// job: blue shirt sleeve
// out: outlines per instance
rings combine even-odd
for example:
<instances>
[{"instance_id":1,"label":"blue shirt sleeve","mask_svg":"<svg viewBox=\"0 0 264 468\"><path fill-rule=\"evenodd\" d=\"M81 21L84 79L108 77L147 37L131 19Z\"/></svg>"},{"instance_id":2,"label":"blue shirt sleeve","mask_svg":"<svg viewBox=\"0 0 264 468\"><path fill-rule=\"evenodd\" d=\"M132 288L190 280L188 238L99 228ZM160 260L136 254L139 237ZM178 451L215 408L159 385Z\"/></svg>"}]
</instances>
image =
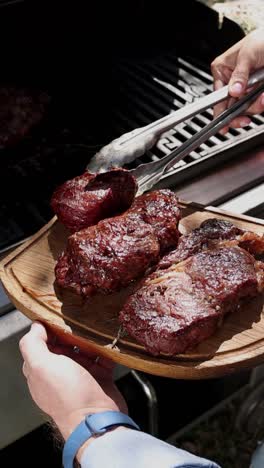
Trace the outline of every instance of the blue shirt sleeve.
<instances>
[{"instance_id":1,"label":"blue shirt sleeve","mask_svg":"<svg viewBox=\"0 0 264 468\"><path fill-rule=\"evenodd\" d=\"M81 460L81 467L84 468L175 468L220 468L217 464L191 454L168 444L145 433L129 429L122 431L113 431L101 436L92 442L84 451Z\"/></svg>"}]
</instances>

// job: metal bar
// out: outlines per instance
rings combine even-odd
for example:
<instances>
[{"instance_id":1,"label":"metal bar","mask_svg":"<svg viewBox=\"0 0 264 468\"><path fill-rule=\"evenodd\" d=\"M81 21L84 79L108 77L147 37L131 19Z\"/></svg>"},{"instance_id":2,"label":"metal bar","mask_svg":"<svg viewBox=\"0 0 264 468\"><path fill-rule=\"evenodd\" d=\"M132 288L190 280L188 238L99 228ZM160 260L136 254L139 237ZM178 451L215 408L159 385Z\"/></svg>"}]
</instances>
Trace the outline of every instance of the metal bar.
<instances>
[{"instance_id":1,"label":"metal bar","mask_svg":"<svg viewBox=\"0 0 264 468\"><path fill-rule=\"evenodd\" d=\"M134 370L131 370L131 373L136 380L139 384L147 399L148 405L148 420L149 428L148 432L154 436L158 436L158 402L156 392L153 386L149 380L142 374Z\"/></svg>"}]
</instances>

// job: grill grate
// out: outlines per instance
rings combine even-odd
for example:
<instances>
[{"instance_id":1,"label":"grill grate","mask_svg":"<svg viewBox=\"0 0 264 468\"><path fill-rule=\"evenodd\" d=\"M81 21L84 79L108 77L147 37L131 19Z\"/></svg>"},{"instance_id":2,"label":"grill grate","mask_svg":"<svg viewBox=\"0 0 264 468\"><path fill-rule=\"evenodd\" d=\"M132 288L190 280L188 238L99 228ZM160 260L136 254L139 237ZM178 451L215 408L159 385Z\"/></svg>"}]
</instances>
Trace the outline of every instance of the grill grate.
<instances>
[{"instance_id":1,"label":"grill grate","mask_svg":"<svg viewBox=\"0 0 264 468\"><path fill-rule=\"evenodd\" d=\"M203 96L210 93L213 89L212 77L208 73L186 61L171 55L169 55L157 63L131 64L126 63L120 66L119 70L122 77L122 83L120 90L126 104L126 109L118 109L116 113L116 128L125 132L139 126L144 125L180 108L184 105L191 103ZM231 129L225 136L218 134L210 138L209 140L183 160L177 163L163 178L174 175L174 183L180 180L194 174L190 169L197 165L197 171L201 171L202 163L226 150L248 141L264 132L264 118L261 114L252 118L252 122L248 127L239 129ZM213 119L213 111L209 109L198 115L178 125L173 129L165 133L156 146L142 157L133 163L130 167L134 167L138 164L156 160L168 154L203 128Z\"/></svg>"},{"instance_id":2,"label":"grill grate","mask_svg":"<svg viewBox=\"0 0 264 468\"><path fill-rule=\"evenodd\" d=\"M0 185L0 252L21 241L35 232L52 217L49 201L54 188L63 181L82 172L91 156L104 144L116 137L135 128L145 125L211 92L212 88L212 77L201 68L177 57L175 52L155 59L140 61L121 61L113 67L112 74L113 88L112 109L108 109L107 128L100 121L100 126L95 135L91 135L90 124L85 121L85 116L81 115L79 123L72 119L73 127L64 124L61 114L53 116L49 124L52 129L50 134L38 132L35 136L1 156L1 179L9 183ZM225 136L216 135L173 167L169 172L166 181L167 186L174 185L196 175L210 164L215 164L223 160L225 154L228 158L239 155L242 144L255 145L264 129L264 117L260 115L253 118L251 123L246 129L232 130ZM134 168L139 164L159 159L170 152L188 139L212 120L212 111L208 110L166 132L156 146L129 166ZM235 149L231 156L230 147Z\"/></svg>"}]
</instances>

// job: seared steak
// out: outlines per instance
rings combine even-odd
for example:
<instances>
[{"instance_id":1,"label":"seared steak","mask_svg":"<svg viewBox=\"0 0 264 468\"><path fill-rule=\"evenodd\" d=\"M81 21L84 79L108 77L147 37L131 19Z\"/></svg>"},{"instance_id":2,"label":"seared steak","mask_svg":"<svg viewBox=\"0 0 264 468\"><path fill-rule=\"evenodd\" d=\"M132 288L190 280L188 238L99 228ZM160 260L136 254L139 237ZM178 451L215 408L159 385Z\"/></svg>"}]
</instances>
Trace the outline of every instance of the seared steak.
<instances>
[{"instance_id":1,"label":"seared steak","mask_svg":"<svg viewBox=\"0 0 264 468\"><path fill-rule=\"evenodd\" d=\"M158 262L161 253L177 245L179 235L178 226L180 215L180 211L177 205L177 196L169 190L160 190L137 198L130 209L126 211L123 215L103 220L96 225L80 231L69 237L65 253L59 258L55 270L57 283L61 286L72 289L78 293L88 296L96 292L110 293L130 284L130 283L144 274L148 268Z\"/></svg>"},{"instance_id":2,"label":"seared steak","mask_svg":"<svg viewBox=\"0 0 264 468\"><path fill-rule=\"evenodd\" d=\"M107 217L113 216L121 213L131 206L137 190L137 184L135 179L128 171L121 169L116 169L105 173L93 174L87 172L71 180L67 181L56 190L53 195L51 201L51 205L59 220L72 232L78 231L82 229L96 224L101 220Z\"/></svg>"},{"instance_id":3,"label":"seared steak","mask_svg":"<svg viewBox=\"0 0 264 468\"><path fill-rule=\"evenodd\" d=\"M156 267L155 271L141 283L138 290L129 298L120 315L120 319L127 331L153 354L163 353L174 354L183 352L190 347L194 346L213 334L222 318L226 313L236 311L242 299L254 296L264 289L264 264L253 257L250 253L257 257L264 253L264 237L238 228L228 221L217 219L209 219L202 223L200 227L194 230L187 235L180 237L177 248L162 258Z\"/></svg>"},{"instance_id":4,"label":"seared steak","mask_svg":"<svg viewBox=\"0 0 264 468\"><path fill-rule=\"evenodd\" d=\"M224 315L238 310L241 300L257 296L264 285L264 263L255 260L253 256L243 249L236 247L224 247L202 251L181 262L166 269L157 271L145 279L139 289L130 296L120 315L120 319L126 331L154 355L161 353L172 355L183 352L199 343L213 334L221 322Z\"/></svg>"},{"instance_id":5,"label":"seared steak","mask_svg":"<svg viewBox=\"0 0 264 468\"><path fill-rule=\"evenodd\" d=\"M180 219L180 213L177 196L171 190L160 190L148 193L135 199L133 205L131 206L130 213L134 213L146 223L152 226L159 241L161 253L165 252L172 248L176 247L179 238L178 223Z\"/></svg>"},{"instance_id":6,"label":"seared steak","mask_svg":"<svg viewBox=\"0 0 264 468\"><path fill-rule=\"evenodd\" d=\"M167 268L171 265L182 261L204 249L212 248L215 246L234 245L238 245L255 255L260 255L264 253L264 240L263 236L259 236L253 232L245 231L235 226L230 222L222 219L212 218L201 223L200 227L193 230L187 235L180 237L177 249L164 256L159 263L159 269Z\"/></svg>"}]
</instances>

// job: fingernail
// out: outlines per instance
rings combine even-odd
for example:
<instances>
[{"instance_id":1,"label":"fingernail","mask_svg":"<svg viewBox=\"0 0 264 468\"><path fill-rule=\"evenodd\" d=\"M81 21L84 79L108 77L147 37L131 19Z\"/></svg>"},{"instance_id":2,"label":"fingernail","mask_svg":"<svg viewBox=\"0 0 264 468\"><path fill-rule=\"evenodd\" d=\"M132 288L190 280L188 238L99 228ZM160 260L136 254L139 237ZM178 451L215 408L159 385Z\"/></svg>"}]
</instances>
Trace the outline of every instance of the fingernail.
<instances>
[{"instance_id":1,"label":"fingernail","mask_svg":"<svg viewBox=\"0 0 264 468\"><path fill-rule=\"evenodd\" d=\"M251 121L249 118L244 118L246 119L241 119L239 123L241 127L245 127L249 125Z\"/></svg>"},{"instance_id":2,"label":"fingernail","mask_svg":"<svg viewBox=\"0 0 264 468\"><path fill-rule=\"evenodd\" d=\"M243 87L241 83L240 82L236 82L231 85L230 90L233 93L238 94L242 93L243 89Z\"/></svg>"},{"instance_id":3,"label":"fingernail","mask_svg":"<svg viewBox=\"0 0 264 468\"><path fill-rule=\"evenodd\" d=\"M261 106L264 106L264 94L262 94L261 101Z\"/></svg>"}]
</instances>

